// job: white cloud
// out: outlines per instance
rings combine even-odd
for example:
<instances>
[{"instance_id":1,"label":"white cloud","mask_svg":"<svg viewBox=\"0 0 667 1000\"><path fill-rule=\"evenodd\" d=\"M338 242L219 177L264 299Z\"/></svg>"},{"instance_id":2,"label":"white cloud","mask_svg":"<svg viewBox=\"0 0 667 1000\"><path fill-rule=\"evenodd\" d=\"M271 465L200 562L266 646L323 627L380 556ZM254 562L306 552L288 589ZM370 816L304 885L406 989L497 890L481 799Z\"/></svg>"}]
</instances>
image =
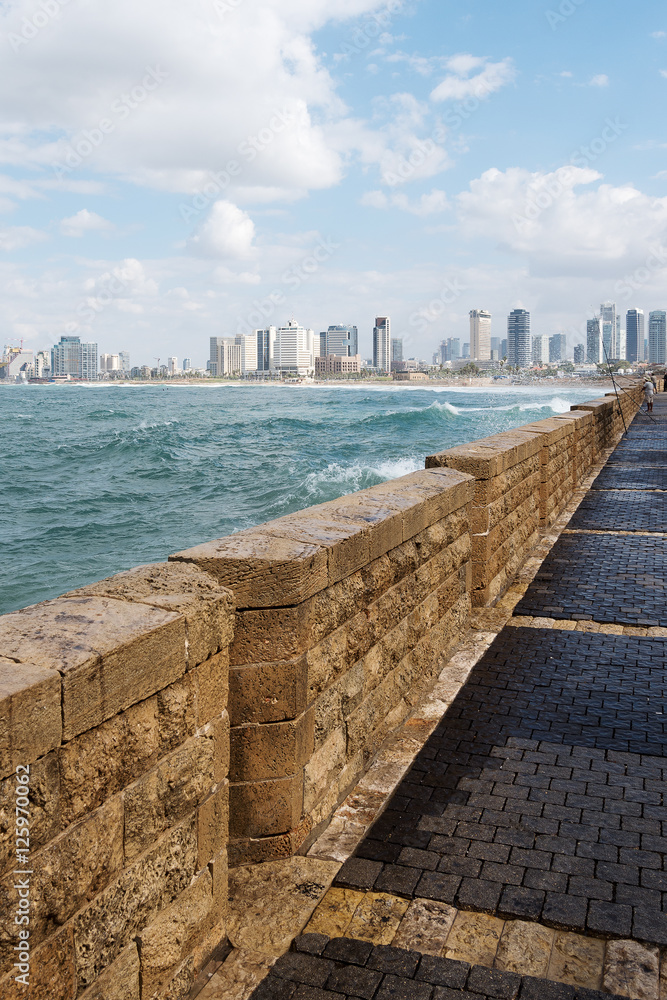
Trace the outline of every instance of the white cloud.
<instances>
[{"instance_id":1,"label":"white cloud","mask_svg":"<svg viewBox=\"0 0 667 1000\"><path fill-rule=\"evenodd\" d=\"M12 251L18 249L23 248L46 239L46 234L38 230L28 226L17 226L0 229L0 250L5 251Z\"/></svg>"},{"instance_id":2,"label":"white cloud","mask_svg":"<svg viewBox=\"0 0 667 1000\"><path fill-rule=\"evenodd\" d=\"M662 69L659 71L661 76L667 78L667 70Z\"/></svg>"},{"instance_id":3,"label":"white cloud","mask_svg":"<svg viewBox=\"0 0 667 1000\"><path fill-rule=\"evenodd\" d=\"M214 203L207 218L188 243L197 254L207 257L241 259L250 257L253 252L253 244L255 229L253 221L245 212L229 201L221 200Z\"/></svg>"},{"instance_id":4,"label":"white cloud","mask_svg":"<svg viewBox=\"0 0 667 1000\"><path fill-rule=\"evenodd\" d=\"M598 87L602 88L608 86L610 81L608 76L605 74L599 74L592 77L590 81L590 86Z\"/></svg>"},{"instance_id":5,"label":"white cloud","mask_svg":"<svg viewBox=\"0 0 667 1000\"><path fill-rule=\"evenodd\" d=\"M667 32L660 30L652 33L651 37L656 38L654 39L659 39L667 37Z\"/></svg>"},{"instance_id":6,"label":"white cloud","mask_svg":"<svg viewBox=\"0 0 667 1000\"><path fill-rule=\"evenodd\" d=\"M60 223L60 230L63 236L79 238L89 232L98 232L107 233L112 231L116 228L112 223L99 215L86 209L82 209L77 213L70 217L62 219Z\"/></svg>"},{"instance_id":7,"label":"white cloud","mask_svg":"<svg viewBox=\"0 0 667 1000\"><path fill-rule=\"evenodd\" d=\"M449 66L454 72L446 77L430 94L432 101L462 100L468 97L482 99L487 97L515 79L516 73L512 59L508 57L498 62L494 63L467 55L459 55L449 60ZM479 67L480 63L485 67L474 76L468 76L471 71Z\"/></svg>"},{"instance_id":8,"label":"white cloud","mask_svg":"<svg viewBox=\"0 0 667 1000\"><path fill-rule=\"evenodd\" d=\"M450 207L445 191L434 189L429 193L421 195L418 200L410 200L407 195L402 192L396 192L388 196L381 190L367 191L360 200L362 205L379 209L387 209L392 207L425 218L446 210Z\"/></svg>"}]
</instances>

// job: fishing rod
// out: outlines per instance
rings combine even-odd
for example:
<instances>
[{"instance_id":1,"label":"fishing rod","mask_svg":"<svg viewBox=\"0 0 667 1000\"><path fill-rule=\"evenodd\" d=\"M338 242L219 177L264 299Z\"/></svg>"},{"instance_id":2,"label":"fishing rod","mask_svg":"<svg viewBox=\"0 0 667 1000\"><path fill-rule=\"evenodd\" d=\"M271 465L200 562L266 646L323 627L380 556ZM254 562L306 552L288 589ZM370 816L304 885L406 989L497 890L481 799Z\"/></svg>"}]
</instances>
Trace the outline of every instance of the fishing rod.
<instances>
[{"instance_id":1,"label":"fishing rod","mask_svg":"<svg viewBox=\"0 0 667 1000\"><path fill-rule=\"evenodd\" d=\"M611 366L604 340L602 337L602 343L604 354L612 381L614 387L616 398L618 404L624 427L624 436L627 435L628 431L619 395L616 381L614 377L614 373Z\"/></svg>"}]
</instances>

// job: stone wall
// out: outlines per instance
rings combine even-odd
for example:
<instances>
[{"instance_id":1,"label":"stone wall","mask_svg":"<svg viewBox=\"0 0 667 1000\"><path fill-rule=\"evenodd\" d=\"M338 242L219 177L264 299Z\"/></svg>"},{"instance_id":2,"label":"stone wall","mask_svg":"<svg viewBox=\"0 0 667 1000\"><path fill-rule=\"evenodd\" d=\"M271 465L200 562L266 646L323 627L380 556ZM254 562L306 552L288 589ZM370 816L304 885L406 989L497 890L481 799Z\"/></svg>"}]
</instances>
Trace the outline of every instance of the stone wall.
<instances>
[{"instance_id":1,"label":"stone wall","mask_svg":"<svg viewBox=\"0 0 667 1000\"><path fill-rule=\"evenodd\" d=\"M182 997L225 935L227 885L228 735L227 695L228 649L232 633L232 596L195 567L161 565L141 568L54 600L0 618L0 996L5 1000L28 997L42 1000L144 1000ZM16 871L30 870L30 990L15 981L18 899ZM30 812L30 851L28 868L17 863L15 819L16 768L24 779L29 766Z\"/></svg>"},{"instance_id":2,"label":"stone wall","mask_svg":"<svg viewBox=\"0 0 667 1000\"><path fill-rule=\"evenodd\" d=\"M571 412L429 456L425 470L173 555L169 563L143 567L0 618L0 997L52 1000L181 1000L225 936L227 866L273 859L304 851L365 770L385 737L403 721L463 636L472 605L490 605L501 595L545 528L550 526L604 451L619 439L642 399L639 385L617 400L608 396L574 408ZM30 767L30 994L14 980L17 911L15 797L17 766Z\"/></svg>"},{"instance_id":3,"label":"stone wall","mask_svg":"<svg viewBox=\"0 0 667 1000\"><path fill-rule=\"evenodd\" d=\"M235 865L287 856L304 848L366 769L381 741L405 718L418 695L436 677L453 646L457 644L470 610L470 545L469 508L473 484L471 477L449 469L418 472L178 554L171 559L196 564L233 592L237 609L230 668L231 761L230 776L230 863Z\"/></svg>"}]
</instances>

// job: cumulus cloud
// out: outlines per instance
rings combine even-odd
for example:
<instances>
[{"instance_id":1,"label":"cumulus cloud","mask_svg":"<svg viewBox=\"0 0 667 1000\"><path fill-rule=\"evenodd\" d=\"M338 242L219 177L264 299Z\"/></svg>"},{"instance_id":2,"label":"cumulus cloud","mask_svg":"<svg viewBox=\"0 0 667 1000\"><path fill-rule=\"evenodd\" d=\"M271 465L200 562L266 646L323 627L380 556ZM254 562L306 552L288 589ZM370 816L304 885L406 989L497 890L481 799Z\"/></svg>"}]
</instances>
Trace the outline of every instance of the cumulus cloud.
<instances>
[{"instance_id":1,"label":"cumulus cloud","mask_svg":"<svg viewBox=\"0 0 667 1000\"><path fill-rule=\"evenodd\" d=\"M487 97L515 79L516 73L512 59L508 57L496 63L466 54L461 54L451 58L448 62L448 67L451 71L431 93L431 99L436 102L452 100L462 100L469 97L480 99ZM484 67L473 76L469 75L480 66Z\"/></svg>"},{"instance_id":2,"label":"cumulus cloud","mask_svg":"<svg viewBox=\"0 0 667 1000\"><path fill-rule=\"evenodd\" d=\"M382 190L375 190L364 193L360 201L362 205L379 209L396 208L414 215L426 218L446 210L450 207L448 199L444 191L434 188L430 193L422 194L420 198L412 200L401 191L388 196Z\"/></svg>"},{"instance_id":3,"label":"cumulus cloud","mask_svg":"<svg viewBox=\"0 0 667 1000\"><path fill-rule=\"evenodd\" d=\"M188 243L191 249L199 255L207 257L241 259L252 256L255 226L248 214L229 201L221 200L214 203L208 216Z\"/></svg>"},{"instance_id":4,"label":"cumulus cloud","mask_svg":"<svg viewBox=\"0 0 667 1000\"><path fill-rule=\"evenodd\" d=\"M598 87L603 88L608 86L610 81L608 76L605 74L599 74L592 77L590 81L590 86Z\"/></svg>"},{"instance_id":5,"label":"cumulus cloud","mask_svg":"<svg viewBox=\"0 0 667 1000\"><path fill-rule=\"evenodd\" d=\"M60 223L60 231L65 236L79 238L90 232L98 232L107 233L112 232L115 228L114 224L94 212L91 212L86 209L82 209L77 213L70 217L62 219Z\"/></svg>"},{"instance_id":6,"label":"cumulus cloud","mask_svg":"<svg viewBox=\"0 0 667 1000\"><path fill-rule=\"evenodd\" d=\"M47 238L43 232L28 226L17 226L0 229L0 250L5 251L11 251L29 246L35 243L43 241Z\"/></svg>"}]
</instances>

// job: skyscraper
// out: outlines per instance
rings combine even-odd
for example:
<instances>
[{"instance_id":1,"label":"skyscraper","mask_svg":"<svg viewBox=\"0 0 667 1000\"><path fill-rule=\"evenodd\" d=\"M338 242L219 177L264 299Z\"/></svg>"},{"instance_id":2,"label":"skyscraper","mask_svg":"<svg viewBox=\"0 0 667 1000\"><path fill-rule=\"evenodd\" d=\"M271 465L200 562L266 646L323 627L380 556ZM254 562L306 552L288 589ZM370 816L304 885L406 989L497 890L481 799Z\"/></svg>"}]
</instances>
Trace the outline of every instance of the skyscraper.
<instances>
[{"instance_id":1,"label":"skyscraper","mask_svg":"<svg viewBox=\"0 0 667 1000\"><path fill-rule=\"evenodd\" d=\"M105 372L119 370L120 368L120 362L119 355L104 353L99 356L99 365L100 371Z\"/></svg>"},{"instance_id":2,"label":"skyscraper","mask_svg":"<svg viewBox=\"0 0 667 1000\"><path fill-rule=\"evenodd\" d=\"M667 313L663 310L656 310L649 313L649 336L648 359L650 363L667 364Z\"/></svg>"},{"instance_id":3,"label":"skyscraper","mask_svg":"<svg viewBox=\"0 0 667 1000\"><path fill-rule=\"evenodd\" d=\"M389 373L391 369L391 350L390 317L376 317L375 324L373 331L373 366L383 372Z\"/></svg>"},{"instance_id":4,"label":"skyscraper","mask_svg":"<svg viewBox=\"0 0 667 1000\"><path fill-rule=\"evenodd\" d=\"M220 376L240 373L242 368L242 361L241 346L236 343L235 338L227 337L210 337L210 372L212 376Z\"/></svg>"},{"instance_id":5,"label":"skyscraper","mask_svg":"<svg viewBox=\"0 0 667 1000\"><path fill-rule=\"evenodd\" d=\"M129 372L131 368L130 363L130 355L128 351L119 351L119 359L120 369L125 372Z\"/></svg>"},{"instance_id":6,"label":"skyscraper","mask_svg":"<svg viewBox=\"0 0 667 1000\"><path fill-rule=\"evenodd\" d=\"M183 360L183 371L186 372L190 371L192 368L192 362L190 358L186 356Z\"/></svg>"},{"instance_id":7,"label":"skyscraper","mask_svg":"<svg viewBox=\"0 0 667 1000\"><path fill-rule=\"evenodd\" d=\"M303 328L292 319L284 326L276 329L274 352L273 368L285 372L289 372L301 375L308 375L314 373L314 332L310 329Z\"/></svg>"},{"instance_id":8,"label":"skyscraper","mask_svg":"<svg viewBox=\"0 0 667 1000\"><path fill-rule=\"evenodd\" d=\"M532 361L534 365L541 365L545 363L549 360L549 342L547 337L543 335L537 335L532 338Z\"/></svg>"},{"instance_id":9,"label":"skyscraper","mask_svg":"<svg viewBox=\"0 0 667 1000\"><path fill-rule=\"evenodd\" d=\"M565 334L555 334L549 338L549 362L556 362L565 360L567 356L567 339Z\"/></svg>"},{"instance_id":10,"label":"skyscraper","mask_svg":"<svg viewBox=\"0 0 667 1000\"><path fill-rule=\"evenodd\" d=\"M640 362L644 360L644 314L642 309L629 309L626 315L626 350L627 360L631 362Z\"/></svg>"},{"instance_id":11,"label":"skyscraper","mask_svg":"<svg viewBox=\"0 0 667 1000\"><path fill-rule=\"evenodd\" d=\"M326 348L324 353L345 357L355 356L358 352L358 331L356 326L333 325L328 327L326 334Z\"/></svg>"},{"instance_id":12,"label":"skyscraper","mask_svg":"<svg viewBox=\"0 0 667 1000\"><path fill-rule=\"evenodd\" d=\"M617 312L616 304L612 302L602 303L600 310L603 329L603 343L606 354L602 360L618 360L622 359L620 329L620 316Z\"/></svg>"},{"instance_id":13,"label":"skyscraper","mask_svg":"<svg viewBox=\"0 0 667 1000\"><path fill-rule=\"evenodd\" d=\"M255 331L257 346L257 370L263 372L269 372L273 367L274 350L276 335L276 327L272 326L265 329L259 329ZM320 337L325 336L320 333Z\"/></svg>"},{"instance_id":14,"label":"skyscraper","mask_svg":"<svg viewBox=\"0 0 667 1000\"><path fill-rule=\"evenodd\" d=\"M574 362L578 364L584 363L585 359L585 346L582 344L576 344L574 347Z\"/></svg>"},{"instance_id":15,"label":"skyscraper","mask_svg":"<svg viewBox=\"0 0 667 1000\"><path fill-rule=\"evenodd\" d=\"M507 361L510 366L522 368L530 367L531 363L532 349L530 331L530 313L523 309L514 309L508 317L508 332Z\"/></svg>"},{"instance_id":16,"label":"skyscraper","mask_svg":"<svg viewBox=\"0 0 667 1000\"><path fill-rule=\"evenodd\" d=\"M587 330L586 359L588 363L598 364L604 361L603 338L603 326L601 317L596 317L587 321Z\"/></svg>"},{"instance_id":17,"label":"skyscraper","mask_svg":"<svg viewBox=\"0 0 667 1000\"><path fill-rule=\"evenodd\" d=\"M392 370L396 370L402 366L403 358L403 342L402 338L391 338L391 366ZM443 360L435 360L433 364L443 363ZM439 357L440 352L438 352Z\"/></svg>"},{"instance_id":18,"label":"skyscraper","mask_svg":"<svg viewBox=\"0 0 667 1000\"><path fill-rule=\"evenodd\" d=\"M59 343L53 347L51 369L53 377L67 375L74 378L96 380L98 372L98 349L96 343L82 343L79 337L71 336L62 336Z\"/></svg>"},{"instance_id":19,"label":"skyscraper","mask_svg":"<svg viewBox=\"0 0 667 1000\"><path fill-rule=\"evenodd\" d=\"M491 356L491 316L490 312L483 310L470 310L470 356L472 360L489 360Z\"/></svg>"}]
</instances>

